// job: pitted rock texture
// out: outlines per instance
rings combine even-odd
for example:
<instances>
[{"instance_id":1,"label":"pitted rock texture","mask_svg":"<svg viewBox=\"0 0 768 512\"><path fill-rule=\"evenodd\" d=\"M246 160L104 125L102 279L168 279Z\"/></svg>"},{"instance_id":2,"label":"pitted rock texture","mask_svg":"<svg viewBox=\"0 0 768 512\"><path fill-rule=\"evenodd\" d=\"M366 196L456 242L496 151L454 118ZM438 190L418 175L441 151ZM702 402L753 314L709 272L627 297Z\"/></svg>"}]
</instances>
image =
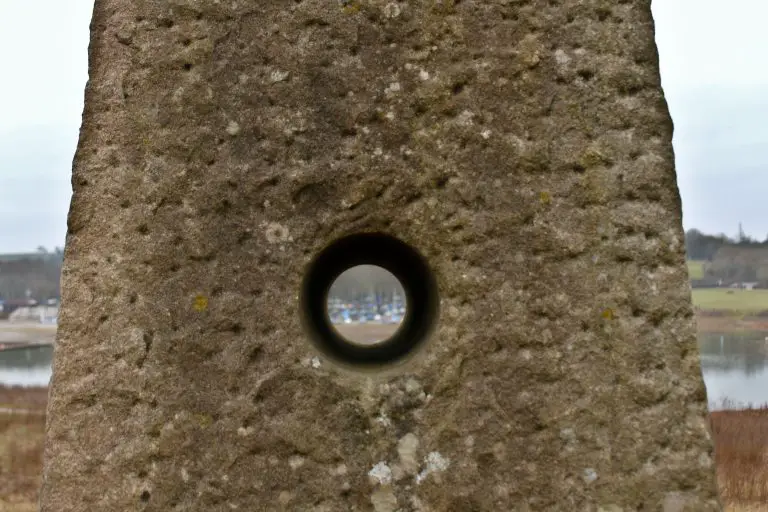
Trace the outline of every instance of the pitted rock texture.
<instances>
[{"instance_id":1,"label":"pitted rock texture","mask_svg":"<svg viewBox=\"0 0 768 512\"><path fill-rule=\"evenodd\" d=\"M68 224L63 303L54 363L41 512L103 511L552 511L719 510L684 254L680 201L673 164L672 125L661 89L649 0L288 1L98 0L95 5L85 112L73 173L74 194ZM390 233L423 252L437 276L442 301L438 329L420 356L392 373L360 375L338 370L313 352L300 323L297 296L304 267L321 248L341 236L365 231Z\"/></svg>"}]
</instances>

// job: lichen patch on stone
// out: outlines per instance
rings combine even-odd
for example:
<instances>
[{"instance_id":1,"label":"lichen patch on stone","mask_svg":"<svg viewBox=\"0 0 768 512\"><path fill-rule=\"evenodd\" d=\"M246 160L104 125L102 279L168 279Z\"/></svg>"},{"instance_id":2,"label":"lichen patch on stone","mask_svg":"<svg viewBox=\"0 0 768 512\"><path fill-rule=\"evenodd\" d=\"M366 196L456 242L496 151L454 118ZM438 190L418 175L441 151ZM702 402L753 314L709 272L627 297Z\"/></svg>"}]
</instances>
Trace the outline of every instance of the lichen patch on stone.
<instances>
[{"instance_id":1,"label":"lichen patch on stone","mask_svg":"<svg viewBox=\"0 0 768 512\"><path fill-rule=\"evenodd\" d=\"M382 461L375 465L368 473L368 475L372 480L374 482L380 485L389 485L392 481L392 471L389 465L386 462Z\"/></svg>"},{"instance_id":2,"label":"lichen patch on stone","mask_svg":"<svg viewBox=\"0 0 768 512\"><path fill-rule=\"evenodd\" d=\"M416 477L416 483L419 484L423 482L430 474L446 471L450 465L450 461L438 452L434 451L435 452L430 452L424 460L424 467L420 473Z\"/></svg>"}]
</instances>

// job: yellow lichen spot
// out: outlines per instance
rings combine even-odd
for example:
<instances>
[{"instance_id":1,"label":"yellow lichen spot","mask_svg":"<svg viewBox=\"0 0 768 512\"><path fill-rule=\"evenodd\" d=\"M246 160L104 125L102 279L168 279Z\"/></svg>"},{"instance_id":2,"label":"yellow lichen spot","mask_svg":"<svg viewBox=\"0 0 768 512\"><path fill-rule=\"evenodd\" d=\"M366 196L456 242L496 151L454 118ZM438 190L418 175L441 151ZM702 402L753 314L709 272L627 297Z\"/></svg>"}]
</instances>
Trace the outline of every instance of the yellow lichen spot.
<instances>
[{"instance_id":1,"label":"yellow lichen spot","mask_svg":"<svg viewBox=\"0 0 768 512\"><path fill-rule=\"evenodd\" d=\"M150 144L150 139L148 137L144 137L142 140L143 145L145 146L149 146Z\"/></svg>"},{"instance_id":2,"label":"yellow lichen spot","mask_svg":"<svg viewBox=\"0 0 768 512\"><path fill-rule=\"evenodd\" d=\"M205 414L199 414L198 413L197 418L199 424L202 428L206 428L212 424L214 419L210 416Z\"/></svg>"},{"instance_id":3,"label":"yellow lichen spot","mask_svg":"<svg viewBox=\"0 0 768 512\"><path fill-rule=\"evenodd\" d=\"M201 312L207 309L208 305L208 300L205 296L199 295L194 298L193 308L197 311Z\"/></svg>"},{"instance_id":4,"label":"yellow lichen spot","mask_svg":"<svg viewBox=\"0 0 768 512\"><path fill-rule=\"evenodd\" d=\"M551 196L548 192L544 191L541 191L539 195L540 202L543 204L548 205L551 203Z\"/></svg>"},{"instance_id":5,"label":"yellow lichen spot","mask_svg":"<svg viewBox=\"0 0 768 512\"><path fill-rule=\"evenodd\" d=\"M354 14L360 11L362 6L360 2L356 0L352 0L344 2L343 8L343 12L347 14Z\"/></svg>"},{"instance_id":6,"label":"yellow lichen spot","mask_svg":"<svg viewBox=\"0 0 768 512\"><path fill-rule=\"evenodd\" d=\"M609 308L605 308L607 309L604 309L601 315L603 319L609 320L613 320L616 318L613 309Z\"/></svg>"},{"instance_id":7,"label":"yellow lichen spot","mask_svg":"<svg viewBox=\"0 0 768 512\"><path fill-rule=\"evenodd\" d=\"M584 170L603 165L608 165L611 163L611 159L606 155L597 149L595 148L589 148L580 156L579 163Z\"/></svg>"}]
</instances>

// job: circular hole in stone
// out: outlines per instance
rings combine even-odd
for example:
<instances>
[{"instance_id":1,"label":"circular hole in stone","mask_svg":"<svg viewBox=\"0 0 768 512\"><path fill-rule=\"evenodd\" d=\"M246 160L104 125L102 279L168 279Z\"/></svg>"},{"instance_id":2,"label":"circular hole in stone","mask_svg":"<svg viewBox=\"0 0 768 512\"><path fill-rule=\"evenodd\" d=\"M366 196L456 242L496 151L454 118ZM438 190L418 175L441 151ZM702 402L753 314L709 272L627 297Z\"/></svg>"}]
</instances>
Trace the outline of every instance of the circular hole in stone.
<instances>
[{"instance_id":1,"label":"circular hole in stone","mask_svg":"<svg viewBox=\"0 0 768 512\"><path fill-rule=\"evenodd\" d=\"M393 336L401 325L407 311L407 301L404 289L399 280L390 271L375 265L358 265L342 272L331 285L327 300L327 315L336 332L352 344L369 345L384 342Z\"/></svg>"},{"instance_id":2,"label":"circular hole in stone","mask_svg":"<svg viewBox=\"0 0 768 512\"><path fill-rule=\"evenodd\" d=\"M300 294L300 307L302 323L311 341L324 356L340 364L356 368L389 366L402 362L417 351L427 340L437 321L439 304L436 281L427 261L411 246L389 235L374 233L367 233L343 237L324 248L309 264L303 279Z\"/></svg>"}]
</instances>

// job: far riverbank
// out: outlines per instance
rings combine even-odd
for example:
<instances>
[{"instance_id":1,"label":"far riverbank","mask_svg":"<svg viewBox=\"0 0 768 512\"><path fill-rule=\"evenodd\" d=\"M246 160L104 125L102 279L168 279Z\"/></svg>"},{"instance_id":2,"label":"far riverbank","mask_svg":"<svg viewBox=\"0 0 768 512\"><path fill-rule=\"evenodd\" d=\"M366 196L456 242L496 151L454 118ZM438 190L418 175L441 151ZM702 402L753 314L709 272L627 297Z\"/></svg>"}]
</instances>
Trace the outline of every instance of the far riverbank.
<instances>
[{"instance_id":1,"label":"far riverbank","mask_svg":"<svg viewBox=\"0 0 768 512\"><path fill-rule=\"evenodd\" d=\"M5 320L0 322L0 345L7 344L40 343L52 343L55 339L57 329L57 325L29 323L29 322L18 323Z\"/></svg>"}]
</instances>

